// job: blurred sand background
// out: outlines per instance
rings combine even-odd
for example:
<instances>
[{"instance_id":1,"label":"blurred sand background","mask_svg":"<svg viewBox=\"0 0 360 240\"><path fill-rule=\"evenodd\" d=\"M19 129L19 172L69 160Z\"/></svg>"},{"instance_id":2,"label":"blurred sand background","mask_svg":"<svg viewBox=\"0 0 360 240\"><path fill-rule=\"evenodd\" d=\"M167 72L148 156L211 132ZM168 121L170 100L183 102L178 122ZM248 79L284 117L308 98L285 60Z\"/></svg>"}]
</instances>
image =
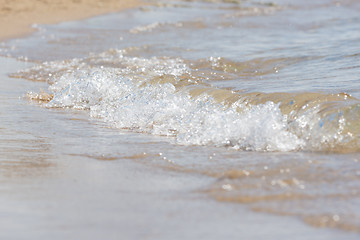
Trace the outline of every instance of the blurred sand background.
<instances>
[{"instance_id":1,"label":"blurred sand background","mask_svg":"<svg viewBox=\"0 0 360 240\"><path fill-rule=\"evenodd\" d=\"M0 41L16 37L20 37L30 33L35 30L30 26L33 24L51 24L69 20L76 20L107 13L114 12L129 8L136 7L143 3L136 0L0 0Z\"/></svg>"}]
</instances>

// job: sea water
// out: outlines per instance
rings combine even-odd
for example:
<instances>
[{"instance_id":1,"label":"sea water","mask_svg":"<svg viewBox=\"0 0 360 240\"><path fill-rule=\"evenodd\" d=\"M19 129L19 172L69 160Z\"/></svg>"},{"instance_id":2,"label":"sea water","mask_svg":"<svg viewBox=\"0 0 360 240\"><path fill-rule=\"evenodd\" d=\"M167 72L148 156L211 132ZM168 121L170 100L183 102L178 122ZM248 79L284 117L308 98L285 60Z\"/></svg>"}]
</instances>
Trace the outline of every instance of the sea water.
<instances>
[{"instance_id":1,"label":"sea water","mask_svg":"<svg viewBox=\"0 0 360 240\"><path fill-rule=\"evenodd\" d=\"M292 1L280 0L270 1L162 1L143 8L81 21L48 26L35 26L39 31L28 38L10 41L2 46L0 54L34 62L34 66L11 74L12 77L45 82L49 86L43 90L29 90L26 96L29 100L49 109L73 109L85 112L90 119L96 119L120 134L129 133L160 138L163 145L136 153L130 158L169 171L202 175L215 179L212 183L202 187L198 191L219 201L246 204L250 210L300 219L311 226L334 228L346 232L360 233L360 122L360 4L356 1ZM88 153L98 159L116 153L94 153Z\"/></svg>"}]
</instances>

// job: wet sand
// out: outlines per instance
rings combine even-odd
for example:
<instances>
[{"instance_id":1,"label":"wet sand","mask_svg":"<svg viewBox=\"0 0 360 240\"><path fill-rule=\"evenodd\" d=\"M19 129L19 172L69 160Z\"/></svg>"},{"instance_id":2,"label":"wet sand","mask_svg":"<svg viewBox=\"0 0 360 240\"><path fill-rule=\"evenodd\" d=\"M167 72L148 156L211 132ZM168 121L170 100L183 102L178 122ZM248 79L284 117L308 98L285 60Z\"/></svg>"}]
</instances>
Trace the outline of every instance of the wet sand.
<instances>
[{"instance_id":1,"label":"wet sand","mask_svg":"<svg viewBox=\"0 0 360 240\"><path fill-rule=\"evenodd\" d=\"M30 33L35 30L31 26L34 24L50 24L57 23L62 21L75 20L81 19L97 15L123 10L128 8L137 7L146 3L135 0L72 0L58 0L54 1L50 0L0 0L0 41L3 40L23 36Z\"/></svg>"}]
</instances>

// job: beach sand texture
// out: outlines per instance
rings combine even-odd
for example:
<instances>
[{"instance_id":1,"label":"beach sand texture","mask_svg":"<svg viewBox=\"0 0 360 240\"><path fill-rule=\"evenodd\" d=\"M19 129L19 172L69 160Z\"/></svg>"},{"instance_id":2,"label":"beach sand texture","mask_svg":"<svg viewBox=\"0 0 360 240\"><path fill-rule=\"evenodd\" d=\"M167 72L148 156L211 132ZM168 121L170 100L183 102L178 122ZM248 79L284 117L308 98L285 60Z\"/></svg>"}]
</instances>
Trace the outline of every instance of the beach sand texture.
<instances>
[{"instance_id":1,"label":"beach sand texture","mask_svg":"<svg viewBox=\"0 0 360 240\"><path fill-rule=\"evenodd\" d=\"M107 13L114 12L133 7L139 6L141 2L134 0L0 0L0 40L8 39L25 35L34 31L31 25L34 24L49 24L56 23L67 20L76 20Z\"/></svg>"}]
</instances>

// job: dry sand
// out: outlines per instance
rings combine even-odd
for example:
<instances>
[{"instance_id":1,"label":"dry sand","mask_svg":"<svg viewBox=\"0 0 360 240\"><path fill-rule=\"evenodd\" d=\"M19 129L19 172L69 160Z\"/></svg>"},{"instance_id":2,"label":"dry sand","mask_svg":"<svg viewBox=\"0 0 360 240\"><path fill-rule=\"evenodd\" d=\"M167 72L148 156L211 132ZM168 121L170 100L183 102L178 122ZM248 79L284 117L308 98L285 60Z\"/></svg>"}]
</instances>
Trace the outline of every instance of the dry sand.
<instances>
[{"instance_id":1,"label":"dry sand","mask_svg":"<svg viewBox=\"0 0 360 240\"><path fill-rule=\"evenodd\" d=\"M48 24L61 22L61 21L82 19L93 16L122 10L128 8L136 7L145 4L137 0L0 0L0 41L16 37L20 37L30 33L35 30L30 26L33 24Z\"/></svg>"}]
</instances>

